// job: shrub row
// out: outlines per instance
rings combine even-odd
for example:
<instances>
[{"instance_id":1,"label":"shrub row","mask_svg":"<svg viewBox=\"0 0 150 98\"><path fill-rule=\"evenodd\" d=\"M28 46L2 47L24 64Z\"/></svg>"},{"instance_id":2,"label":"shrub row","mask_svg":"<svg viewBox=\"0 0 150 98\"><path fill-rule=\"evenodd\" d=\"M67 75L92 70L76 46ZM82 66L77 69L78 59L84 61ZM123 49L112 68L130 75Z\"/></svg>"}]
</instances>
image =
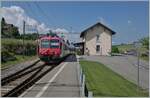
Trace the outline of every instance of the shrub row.
<instances>
[{"instance_id":1,"label":"shrub row","mask_svg":"<svg viewBox=\"0 0 150 98\"><path fill-rule=\"evenodd\" d=\"M1 46L2 51L1 49L2 57L2 63L4 61L8 61L9 59L7 58L13 58L15 54L16 55L22 55L24 52L26 56L27 55L35 55L36 53L36 47L37 45L35 41L27 40L26 39L24 44L23 46L23 41L22 40L12 39L3 39L1 40L1 44L2 48Z\"/></svg>"}]
</instances>

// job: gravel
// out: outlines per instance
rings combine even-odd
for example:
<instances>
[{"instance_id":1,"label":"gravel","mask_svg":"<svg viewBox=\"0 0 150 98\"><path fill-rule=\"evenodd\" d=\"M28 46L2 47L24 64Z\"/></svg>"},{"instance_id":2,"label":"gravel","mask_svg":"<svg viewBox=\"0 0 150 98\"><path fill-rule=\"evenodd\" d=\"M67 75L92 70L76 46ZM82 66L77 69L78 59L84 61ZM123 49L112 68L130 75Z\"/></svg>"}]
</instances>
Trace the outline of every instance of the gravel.
<instances>
[{"instance_id":1,"label":"gravel","mask_svg":"<svg viewBox=\"0 0 150 98\"><path fill-rule=\"evenodd\" d=\"M39 58L35 59L31 61L30 60L22 63L11 66L9 68L1 70L1 79L2 79L10 75L15 73L16 72L25 68L29 66L38 60L40 59L37 59Z\"/></svg>"}]
</instances>

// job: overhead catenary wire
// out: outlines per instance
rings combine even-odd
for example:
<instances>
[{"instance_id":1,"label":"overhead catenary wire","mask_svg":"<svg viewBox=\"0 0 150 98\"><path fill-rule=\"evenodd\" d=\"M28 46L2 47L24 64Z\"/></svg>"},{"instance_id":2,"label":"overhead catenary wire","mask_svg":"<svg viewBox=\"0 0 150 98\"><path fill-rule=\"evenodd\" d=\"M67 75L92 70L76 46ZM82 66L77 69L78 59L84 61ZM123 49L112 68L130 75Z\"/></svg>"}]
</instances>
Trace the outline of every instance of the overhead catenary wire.
<instances>
[{"instance_id":1,"label":"overhead catenary wire","mask_svg":"<svg viewBox=\"0 0 150 98\"><path fill-rule=\"evenodd\" d=\"M36 15L38 17L40 16L40 17L44 17L46 21L47 20L48 22L51 22L52 24L54 24L54 21L52 21L51 17L42 9L42 7L36 2L33 3L41 14L37 14L35 11L34 12L31 6L28 2L27 5L31 9L30 11L32 15L33 14ZM71 27L71 31L70 32L62 32L63 34L67 34L68 36L71 36L71 38L73 38L73 39L78 39L78 38L74 38L81 34L79 32L72 32L72 27ZM77 35L77 36L74 35ZM50 21L51 20L51 21Z\"/></svg>"},{"instance_id":2,"label":"overhead catenary wire","mask_svg":"<svg viewBox=\"0 0 150 98\"><path fill-rule=\"evenodd\" d=\"M34 3L37 8L39 9L42 14L40 15L43 15L48 22L50 21L53 25L54 23L54 22L49 15L45 13L45 11L41 8L37 2Z\"/></svg>"},{"instance_id":3,"label":"overhead catenary wire","mask_svg":"<svg viewBox=\"0 0 150 98\"><path fill-rule=\"evenodd\" d=\"M39 17L39 15L34 11L29 2L25 2L24 5L25 6L27 11L29 12L31 16L34 16ZM36 32L38 32L37 27L37 25L35 25L34 28L36 28ZM38 23L40 24L41 23L38 19ZM26 25L29 26L30 28L30 25ZM28 10L28 8L29 8L29 9ZM31 28L32 28L32 27L31 26Z\"/></svg>"}]
</instances>

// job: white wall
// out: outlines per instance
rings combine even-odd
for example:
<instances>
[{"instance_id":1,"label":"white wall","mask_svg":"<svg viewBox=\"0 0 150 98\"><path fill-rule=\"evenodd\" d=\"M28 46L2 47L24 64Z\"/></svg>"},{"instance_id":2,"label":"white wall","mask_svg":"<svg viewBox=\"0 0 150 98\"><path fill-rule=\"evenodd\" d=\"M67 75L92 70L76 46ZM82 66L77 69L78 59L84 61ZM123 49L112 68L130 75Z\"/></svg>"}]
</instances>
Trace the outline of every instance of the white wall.
<instances>
[{"instance_id":1,"label":"white wall","mask_svg":"<svg viewBox=\"0 0 150 98\"><path fill-rule=\"evenodd\" d=\"M112 42L111 37L112 37L111 32L105 29L105 30L104 32L104 28L100 26L96 26L98 27L94 27L93 29L89 30L88 31L85 35L85 49L88 48L90 53L90 55L109 55L109 52L111 52L111 46ZM98 53L96 53L96 45L100 45L100 52ZM99 34L100 38L100 42L98 44L96 40L96 35ZM86 52L86 50L83 51Z\"/></svg>"}]
</instances>

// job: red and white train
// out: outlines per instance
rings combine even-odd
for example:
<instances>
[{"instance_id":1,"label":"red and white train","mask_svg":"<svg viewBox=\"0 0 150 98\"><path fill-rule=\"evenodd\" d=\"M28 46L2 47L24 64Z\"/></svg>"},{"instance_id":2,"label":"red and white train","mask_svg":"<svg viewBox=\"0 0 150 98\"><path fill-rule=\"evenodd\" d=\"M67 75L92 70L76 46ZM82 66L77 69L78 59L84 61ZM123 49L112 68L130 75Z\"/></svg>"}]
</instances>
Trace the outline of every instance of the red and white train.
<instances>
[{"instance_id":1,"label":"red and white train","mask_svg":"<svg viewBox=\"0 0 150 98\"><path fill-rule=\"evenodd\" d=\"M40 59L41 60L45 62L46 63L48 63L58 61L63 58L72 53L73 53L73 51L74 49L70 47L70 45L66 43L63 39L57 36L43 36L45 37L41 37L39 40L38 51L38 55Z\"/></svg>"}]
</instances>

